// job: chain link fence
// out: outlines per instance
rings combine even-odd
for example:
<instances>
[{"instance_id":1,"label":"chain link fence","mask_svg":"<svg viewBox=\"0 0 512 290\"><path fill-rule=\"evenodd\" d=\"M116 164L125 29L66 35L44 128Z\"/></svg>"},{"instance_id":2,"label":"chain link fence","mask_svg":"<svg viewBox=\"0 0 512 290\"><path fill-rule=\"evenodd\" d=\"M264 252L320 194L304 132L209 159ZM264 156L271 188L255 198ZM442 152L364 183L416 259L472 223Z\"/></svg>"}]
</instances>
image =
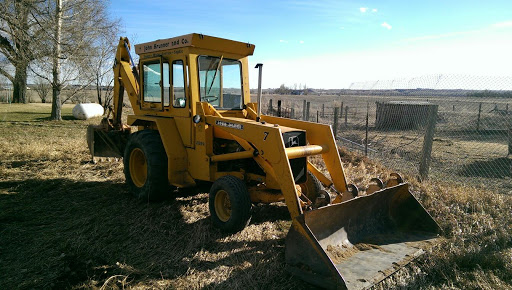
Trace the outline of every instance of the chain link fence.
<instances>
[{"instance_id":1,"label":"chain link fence","mask_svg":"<svg viewBox=\"0 0 512 290\"><path fill-rule=\"evenodd\" d=\"M384 87L378 89L365 89L360 83L356 89L339 90L333 94L322 94L289 96L279 95L263 95L263 112L270 114L332 125L340 145L352 151L356 151L380 162L394 170L423 178L433 178L474 185L504 193L512 193L512 90L470 90L454 89L445 84L446 89L392 89ZM512 79L500 79L498 85L505 81L511 86ZM415 79L415 86L420 84L421 80Z\"/></svg>"}]
</instances>

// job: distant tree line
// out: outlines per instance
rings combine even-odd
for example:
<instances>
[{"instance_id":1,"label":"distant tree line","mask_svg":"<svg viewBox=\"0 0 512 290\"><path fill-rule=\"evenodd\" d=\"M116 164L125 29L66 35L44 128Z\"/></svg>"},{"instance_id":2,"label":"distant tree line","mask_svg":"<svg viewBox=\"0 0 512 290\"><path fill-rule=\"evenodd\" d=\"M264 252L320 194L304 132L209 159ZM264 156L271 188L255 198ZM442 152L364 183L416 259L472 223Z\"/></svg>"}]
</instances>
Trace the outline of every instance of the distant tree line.
<instances>
[{"instance_id":1,"label":"distant tree line","mask_svg":"<svg viewBox=\"0 0 512 290\"><path fill-rule=\"evenodd\" d=\"M110 19L107 9L107 1L97 0L1 0L0 5L0 69L0 74L4 76L12 83L13 91L13 101L17 103L27 103L27 80L29 76L33 79L38 93L44 103L48 101L50 90L52 103L52 120L61 120L61 104L77 95L85 88L91 85L99 87L109 85L112 79L111 70L117 35L119 31L120 21ZM97 87L97 97L100 104L106 105L107 93ZM66 90L66 96L61 96L61 90Z\"/></svg>"},{"instance_id":2,"label":"distant tree line","mask_svg":"<svg viewBox=\"0 0 512 290\"><path fill-rule=\"evenodd\" d=\"M274 90L274 94L289 95L307 95L307 94L312 92L312 90L307 88L306 84L302 85L303 84L294 84L293 88L288 87L283 84L280 84L282 85L278 88Z\"/></svg>"},{"instance_id":3,"label":"distant tree line","mask_svg":"<svg viewBox=\"0 0 512 290\"><path fill-rule=\"evenodd\" d=\"M512 91L499 91L483 90L485 91L480 91L468 93L467 96L470 97L489 98L512 98Z\"/></svg>"}]
</instances>

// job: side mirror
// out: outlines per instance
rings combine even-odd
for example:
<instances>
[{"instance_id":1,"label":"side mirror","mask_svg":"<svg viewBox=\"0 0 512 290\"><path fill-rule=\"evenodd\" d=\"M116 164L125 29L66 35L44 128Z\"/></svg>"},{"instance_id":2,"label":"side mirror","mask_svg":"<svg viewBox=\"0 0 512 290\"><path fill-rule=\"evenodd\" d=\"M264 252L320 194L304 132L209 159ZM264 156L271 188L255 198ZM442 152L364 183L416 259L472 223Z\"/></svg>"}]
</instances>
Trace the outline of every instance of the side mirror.
<instances>
[{"instance_id":1,"label":"side mirror","mask_svg":"<svg viewBox=\"0 0 512 290\"><path fill-rule=\"evenodd\" d=\"M181 98L177 99L177 107L183 108L184 107L185 107L186 102L184 98Z\"/></svg>"}]
</instances>

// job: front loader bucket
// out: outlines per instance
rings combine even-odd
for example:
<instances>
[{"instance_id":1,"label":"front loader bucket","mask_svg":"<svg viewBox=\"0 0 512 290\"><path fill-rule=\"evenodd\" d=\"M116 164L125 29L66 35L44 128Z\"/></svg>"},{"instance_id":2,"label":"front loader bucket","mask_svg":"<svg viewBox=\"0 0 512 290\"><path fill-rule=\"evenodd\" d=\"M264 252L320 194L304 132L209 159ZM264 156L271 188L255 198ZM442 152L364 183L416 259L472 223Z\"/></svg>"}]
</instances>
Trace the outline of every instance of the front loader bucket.
<instances>
[{"instance_id":1,"label":"front loader bucket","mask_svg":"<svg viewBox=\"0 0 512 290\"><path fill-rule=\"evenodd\" d=\"M119 158L123 157L124 149L128 139L130 131L112 130L107 130L105 126L101 125L98 126L94 125L89 125L87 129L87 140L89 149L91 154L93 158L96 157L112 157Z\"/></svg>"},{"instance_id":2,"label":"front loader bucket","mask_svg":"<svg viewBox=\"0 0 512 290\"><path fill-rule=\"evenodd\" d=\"M404 266L423 253L440 233L440 227L408 190L408 184L402 184L384 189L367 196L360 197L341 203L306 212L294 220L286 239L286 253L287 269L293 274L311 283L322 287L334 289L363 289L374 285Z\"/></svg>"}]
</instances>

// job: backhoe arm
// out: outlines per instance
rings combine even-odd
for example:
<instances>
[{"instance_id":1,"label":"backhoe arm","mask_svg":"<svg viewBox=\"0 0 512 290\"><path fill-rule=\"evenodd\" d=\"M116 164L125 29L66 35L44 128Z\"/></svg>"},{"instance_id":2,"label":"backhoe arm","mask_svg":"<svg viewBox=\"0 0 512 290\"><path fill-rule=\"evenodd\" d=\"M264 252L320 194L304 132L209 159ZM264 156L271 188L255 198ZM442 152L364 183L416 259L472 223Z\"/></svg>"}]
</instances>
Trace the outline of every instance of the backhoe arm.
<instances>
[{"instance_id":1,"label":"backhoe arm","mask_svg":"<svg viewBox=\"0 0 512 290\"><path fill-rule=\"evenodd\" d=\"M139 98L139 86L138 73L136 67L131 58L129 50L131 46L127 37L121 37L118 45L113 69L114 71L114 95L112 113L113 111L113 117L112 124L114 128L118 130L122 127L122 120L121 122L124 93L125 89L129 96L132 107L136 110Z\"/></svg>"}]
</instances>

